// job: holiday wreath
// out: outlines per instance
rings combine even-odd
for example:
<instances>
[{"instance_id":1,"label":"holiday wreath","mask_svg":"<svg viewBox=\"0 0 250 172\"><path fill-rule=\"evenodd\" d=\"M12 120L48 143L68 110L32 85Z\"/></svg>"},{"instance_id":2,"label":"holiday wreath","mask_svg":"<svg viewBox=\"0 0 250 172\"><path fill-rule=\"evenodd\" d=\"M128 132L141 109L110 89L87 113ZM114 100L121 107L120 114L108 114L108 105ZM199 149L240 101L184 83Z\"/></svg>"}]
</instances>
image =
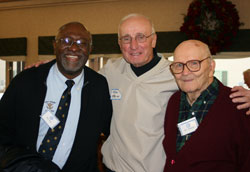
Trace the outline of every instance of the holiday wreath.
<instances>
[{"instance_id":1,"label":"holiday wreath","mask_svg":"<svg viewBox=\"0 0 250 172\"><path fill-rule=\"evenodd\" d=\"M234 4L232 2L225 0L194 0L189 6L187 16L186 14L184 18L184 22L180 29L182 32L186 33L189 39L197 39L202 41L208 44L212 54L216 54L218 52L223 48L229 46L233 37L235 36L238 31L241 24L239 21L239 16Z\"/></svg>"}]
</instances>

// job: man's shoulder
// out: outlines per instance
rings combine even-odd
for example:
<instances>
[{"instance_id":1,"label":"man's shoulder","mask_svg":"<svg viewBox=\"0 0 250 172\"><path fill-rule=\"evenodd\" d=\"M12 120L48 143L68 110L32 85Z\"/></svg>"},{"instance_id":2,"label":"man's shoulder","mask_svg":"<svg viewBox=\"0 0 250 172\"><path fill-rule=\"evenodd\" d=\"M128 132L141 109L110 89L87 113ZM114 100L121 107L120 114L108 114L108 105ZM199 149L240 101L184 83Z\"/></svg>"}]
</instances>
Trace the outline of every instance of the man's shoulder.
<instances>
[{"instance_id":1,"label":"man's shoulder","mask_svg":"<svg viewBox=\"0 0 250 172\"><path fill-rule=\"evenodd\" d=\"M169 102L174 102L175 103L180 101L181 97L181 91L179 90L175 92L170 98Z\"/></svg>"},{"instance_id":2,"label":"man's shoulder","mask_svg":"<svg viewBox=\"0 0 250 172\"><path fill-rule=\"evenodd\" d=\"M226 86L218 80L219 90L219 96L220 94L219 99L220 97L224 99L225 99L229 102L233 104L234 104L229 97L229 96L232 92L231 93L231 88L227 86Z\"/></svg>"},{"instance_id":3,"label":"man's shoulder","mask_svg":"<svg viewBox=\"0 0 250 172\"><path fill-rule=\"evenodd\" d=\"M219 80L218 82L219 86L219 91L217 97L214 102L212 107L214 107L213 110L219 112L224 112L219 114L228 118L231 116L232 117L233 117L232 119L240 118L245 116L246 109L239 110L237 109L237 105L239 105L239 103L233 103L231 98L229 96L232 92L231 93L231 88L222 84Z\"/></svg>"},{"instance_id":4,"label":"man's shoulder","mask_svg":"<svg viewBox=\"0 0 250 172\"><path fill-rule=\"evenodd\" d=\"M106 66L116 68L122 65L129 64L123 59L125 58L120 57L118 58L110 58L104 66L105 68Z\"/></svg>"},{"instance_id":5,"label":"man's shoulder","mask_svg":"<svg viewBox=\"0 0 250 172\"><path fill-rule=\"evenodd\" d=\"M126 66L129 65L122 57L118 57L120 58L110 58L107 62L103 67L103 68L100 69L99 73L100 73L105 76L106 75L109 73L120 72L118 71L123 71Z\"/></svg>"},{"instance_id":6,"label":"man's shoulder","mask_svg":"<svg viewBox=\"0 0 250 172\"><path fill-rule=\"evenodd\" d=\"M42 79L40 80L46 79L49 71L51 67L55 62L56 61L51 61L51 62L44 64L43 64L38 67L34 67L24 70L15 76L17 77L13 78L16 80L38 80Z\"/></svg>"},{"instance_id":7,"label":"man's shoulder","mask_svg":"<svg viewBox=\"0 0 250 172\"><path fill-rule=\"evenodd\" d=\"M161 61L162 65L169 67L169 66L172 62L163 56L164 55L159 54L159 57L161 57L160 63Z\"/></svg>"},{"instance_id":8,"label":"man's shoulder","mask_svg":"<svg viewBox=\"0 0 250 172\"><path fill-rule=\"evenodd\" d=\"M92 69L86 66L84 68L84 72L85 78L86 76L88 80L96 80L105 81L106 79L104 76Z\"/></svg>"}]
</instances>

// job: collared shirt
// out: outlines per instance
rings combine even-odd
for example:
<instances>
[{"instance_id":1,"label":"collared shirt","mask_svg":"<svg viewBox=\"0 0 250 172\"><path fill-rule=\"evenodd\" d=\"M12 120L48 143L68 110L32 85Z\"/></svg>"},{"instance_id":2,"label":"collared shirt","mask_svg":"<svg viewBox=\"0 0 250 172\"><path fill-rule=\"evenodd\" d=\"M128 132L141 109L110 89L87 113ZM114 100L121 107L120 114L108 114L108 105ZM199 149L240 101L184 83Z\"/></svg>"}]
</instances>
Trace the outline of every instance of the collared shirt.
<instances>
[{"instance_id":1,"label":"collared shirt","mask_svg":"<svg viewBox=\"0 0 250 172\"><path fill-rule=\"evenodd\" d=\"M187 99L186 93L182 92L181 95L180 107L179 114L178 123L182 122L191 118L196 117L198 124L200 124L206 115L209 109L214 102L218 94L219 89L218 82L216 78L214 78L214 80L207 89L202 92L201 94L193 104L191 107ZM178 130L177 134L176 147L176 151L179 152L185 143L191 136L194 132L183 136L182 137L180 131Z\"/></svg>"},{"instance_id":2,"label":"collared shirt","mask_svg":"<svg viewBox=\"0 0 250 172\"><path fill-rule=\"evenodd\" d=\"M75 83L71 90L71 101L67 119L64 130L57 148L52 161L57 164L61 169L66 162L71 151L75 136L77 128L79 118L80 114L81 100L81 95L84 78L83 70L80 75L73 79ZM68 79L62 75L58 69L57 65L55 63L51 68L48 75L46 83L47 87L46 97L44 103L41 116L42 115L49 111L53 115L55 115L58 105L60 101L60 98L62 94L67 87L66 83L64 82ZM37 152L39 147L49 128L45 121L41 117L37 145Z\"/></svg>"}]
</instances>

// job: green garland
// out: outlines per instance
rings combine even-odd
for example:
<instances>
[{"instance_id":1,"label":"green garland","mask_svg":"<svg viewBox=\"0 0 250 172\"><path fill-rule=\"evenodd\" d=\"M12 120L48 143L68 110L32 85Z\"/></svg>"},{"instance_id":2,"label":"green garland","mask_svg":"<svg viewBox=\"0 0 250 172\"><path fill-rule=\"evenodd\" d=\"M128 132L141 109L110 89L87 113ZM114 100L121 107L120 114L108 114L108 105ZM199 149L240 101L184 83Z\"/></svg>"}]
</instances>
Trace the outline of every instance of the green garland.
<instances>
[{"instance_id":1,"label":"green garland","mask_svg":"<svg viewBox=\"0 0 250 172\"><path fill-rule=\"evenodd\" d=\"M228 47L231 43L232 39L237 33L241 24L239 20L239 16L234 4L232 2L225 0L194 0L190 5L188 9L188 14L184 18L184 22L179 31L186 33L189 39L197 39L202 41L208 44L212 54L215 54L220 51L225 47Z\"/></svg>"}]
</instances>

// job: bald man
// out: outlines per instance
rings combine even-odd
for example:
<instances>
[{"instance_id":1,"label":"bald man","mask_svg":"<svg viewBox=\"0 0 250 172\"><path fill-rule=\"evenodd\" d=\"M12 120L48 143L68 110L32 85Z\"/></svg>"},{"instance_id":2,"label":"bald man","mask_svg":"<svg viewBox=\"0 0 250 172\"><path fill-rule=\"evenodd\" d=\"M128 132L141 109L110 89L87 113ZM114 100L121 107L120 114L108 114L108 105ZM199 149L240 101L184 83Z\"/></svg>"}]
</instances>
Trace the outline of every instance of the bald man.
<instances>
[{"instance_id":1,"label":"bald man","mask_svg":"<svg viewBox=\"0 0 250 172\"><path fill-rule=\"evenodd\" d=\"M224 86L218 79L213 76L215 68L215 62L212 58L209 48L205 43L197 40L187 40L178 45L174 52L174 60L170 68L181 91L176 92L170 99L167 108L164 126L165 136L163 143L167 158L164 172L187 172L194 171L200 172L205 171L222 172L232 172L236 171L241 172L245 172L250 170L250 116L245 116L246 110L238 110L229 97L231 92L231 88Z\"/></svg>"}]
</instances>

